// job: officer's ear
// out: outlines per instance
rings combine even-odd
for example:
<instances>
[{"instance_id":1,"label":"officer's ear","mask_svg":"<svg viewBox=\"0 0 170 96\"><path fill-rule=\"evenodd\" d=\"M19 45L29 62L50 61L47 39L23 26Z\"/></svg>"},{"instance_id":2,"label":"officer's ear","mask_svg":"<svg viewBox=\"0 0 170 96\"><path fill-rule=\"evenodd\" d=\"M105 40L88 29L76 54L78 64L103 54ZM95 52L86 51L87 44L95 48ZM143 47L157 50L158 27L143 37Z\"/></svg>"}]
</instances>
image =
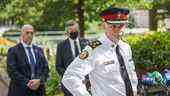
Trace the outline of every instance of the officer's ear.
<instances>
[{"instance_id":1,"label":"officer's ear","mask_svg":"<svg viewBox=\"0 0 170 96\"><path fill-rule=\"evenodd\" d=\"M102 22L102 25L100 26L103 26L103 29L106 29L107 23L106 22Z\"/></svg>"}]
</instances>

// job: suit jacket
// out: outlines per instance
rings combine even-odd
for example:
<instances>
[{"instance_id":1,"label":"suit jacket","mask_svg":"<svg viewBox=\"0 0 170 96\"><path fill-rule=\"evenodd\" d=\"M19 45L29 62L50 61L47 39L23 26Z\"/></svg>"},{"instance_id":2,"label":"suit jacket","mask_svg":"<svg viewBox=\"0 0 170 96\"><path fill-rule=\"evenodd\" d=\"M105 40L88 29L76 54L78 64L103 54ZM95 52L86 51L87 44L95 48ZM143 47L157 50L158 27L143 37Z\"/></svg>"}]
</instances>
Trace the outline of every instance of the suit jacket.
<instances>
[{"instance_id":1,"label":"suit jacket","mask_svg":"<svg viewBox=\"0 0 170 96\"><path fill-rule=\"evenodd\" d=\"M9 48L7 56L7 68L8 74L11 79L10 83L9 88L8 96L27 96L33 92L37 94L37 95L34 96L44 96L45 94L45 88L44 83L46 80L48 76L49 71L48 64L48 63L45 57L42 49L41 48L34 45L33 44L33 48L35 55L36 61L36 65L35 70L36 70L35 74L35 78L40 79L41 83L39 88L35 91L32 90L27 87L26 85L31 79L31 71L29 62L24 49L23 45L20 43L15 46L10 48Z\"/></svg>"},{"instance_id":2,"label":"suit jacket","mask_svg":"<svg viewBox=\"0 0 170 96\"><path fill-rule=\"evenodd\" d=\"M57 47L57 51L56 56L57 54L56 59L56 69L58 73L60 76L61 77L62 77L65 71L68 66L74 59L74 57L72 53L71 47L68 37L67 39L59 43ZM89 43L87 39L85 39L79 38L79 39L81 50Z\"/></svg>"}]
</instances>

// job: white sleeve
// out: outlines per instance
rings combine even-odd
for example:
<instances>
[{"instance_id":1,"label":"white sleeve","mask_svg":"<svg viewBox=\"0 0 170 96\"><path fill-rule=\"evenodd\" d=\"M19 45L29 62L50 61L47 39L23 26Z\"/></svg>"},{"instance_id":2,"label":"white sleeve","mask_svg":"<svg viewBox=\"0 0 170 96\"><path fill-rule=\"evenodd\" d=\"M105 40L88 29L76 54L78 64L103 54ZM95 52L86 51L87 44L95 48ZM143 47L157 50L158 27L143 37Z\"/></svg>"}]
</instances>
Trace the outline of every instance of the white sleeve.
<instances>
[{"instance_id":1,"label":"white sleeve","mask_svg":"<svg viewBox=\"0 0 170 96\"><path fill-rule=\"evenodd\" d=\"M129 47L129 53L130 57L128 61L129 63L130 68L131 66L130 71L131 69L130 73L131 71L130 76L130 77L132 85L134 92L135 96L137 95L137 90L138 80L135 68L135 66L134 62L132 58L132 52L130 46Z\"/></svg>"},{"instance_id":2,"label":"white sleeve","mask_svg":"<svg viewBox=\"0 0 170 96\"><path fill-rule=\"evenodd\" d=\"M89 53L85 55L89 55L88 56L87 58L83 58L83 60L80 56L80 55L76 58L75 59L68 67L64 74L62 81L62 82L67 89L74 95L72 96L90 96L89 92L87 90L85 84L81 81L84 80L85 76L91 72L94 68L93 57L92 52L92 48L88 46L82 51L85 51Z\"/></svg>"}]
</instances>

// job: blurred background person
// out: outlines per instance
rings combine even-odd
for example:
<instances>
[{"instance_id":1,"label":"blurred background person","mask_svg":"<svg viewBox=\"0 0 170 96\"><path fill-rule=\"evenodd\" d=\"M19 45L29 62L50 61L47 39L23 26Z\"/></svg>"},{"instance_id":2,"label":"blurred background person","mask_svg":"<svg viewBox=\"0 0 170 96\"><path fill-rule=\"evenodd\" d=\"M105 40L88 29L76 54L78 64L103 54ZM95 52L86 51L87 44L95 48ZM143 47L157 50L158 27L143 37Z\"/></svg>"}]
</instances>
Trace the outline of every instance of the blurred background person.
<instances>
[{"instance_id":1,"label":"blurred background person","mask_svg":"<svg viewBox=\"0 0 170 96\"><path fill-rule=\"evenodd\" d=\"M56 60L56 69L60 77L61 78L62 78L64 73L68 66L78 55L84 48L88 43L88 40L83 38L80 38L79 35L79 26L77 22L73 20L70 20L66 22L66 30L68 38L59 43L57 47ZM61 88L64 93L64 96L72 96L70 92L62 85L64 84L61 84Z\"/></svg>"},{"instance_id":2,"label":"blurred background person","mask_svg":"<svg viewBox=\"0 0 170 96\"><path fill-rule=\"evenodd\" d=\"M21 40L16 46L9 48L7 55L7 68L8 74L11 79L10 83L9 88L8 96L45 96L45 82L48 76L49 71L48 64L48 63L44 55L43 50L39 47L33 44L32 45L32 41L34 36L34 29L32 25L24 25L21 30Z\"/></svg>"}]
</instances>

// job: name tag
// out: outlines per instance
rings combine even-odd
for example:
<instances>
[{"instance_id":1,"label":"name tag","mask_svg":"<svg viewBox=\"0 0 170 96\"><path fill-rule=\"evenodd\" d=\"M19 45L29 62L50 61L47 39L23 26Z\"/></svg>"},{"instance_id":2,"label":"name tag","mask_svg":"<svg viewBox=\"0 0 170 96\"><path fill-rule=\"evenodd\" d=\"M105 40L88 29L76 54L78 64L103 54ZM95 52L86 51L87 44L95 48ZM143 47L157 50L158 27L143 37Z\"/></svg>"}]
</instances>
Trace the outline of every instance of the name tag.
<instances>
[{"instance_id":1,"label":"name tag","mask_svg":"<svg viewBox=\"0 0 170 96\"><path fill-rule=\"evenodd\" d=\"M112 61L107 61L102 64L106 65L113 64L115 63L114 60L110 60Z\"/></svg>"}]
</instances>

